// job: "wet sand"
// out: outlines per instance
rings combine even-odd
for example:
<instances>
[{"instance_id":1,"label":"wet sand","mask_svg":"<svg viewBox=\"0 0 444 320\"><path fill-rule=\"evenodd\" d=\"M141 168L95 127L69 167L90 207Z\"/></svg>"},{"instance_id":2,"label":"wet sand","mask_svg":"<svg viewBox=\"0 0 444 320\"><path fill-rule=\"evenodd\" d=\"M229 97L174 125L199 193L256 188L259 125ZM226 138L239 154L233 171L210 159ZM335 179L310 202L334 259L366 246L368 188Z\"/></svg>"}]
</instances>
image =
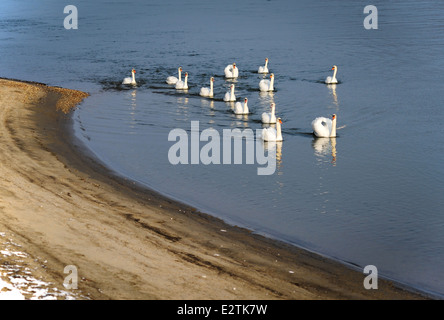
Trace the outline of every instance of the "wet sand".
<instances>
[{"instance_id":1,"label":"wet sand","mask_svg":"<svg viewBox=\"0 0 444 320\"><path fill-rule=\"evenodd\" d=\"M23 264L37 278L50 283L59 290L70 291L63 287L65 266L73 265L77 268L79 277L78 289L70 289L75 299L258 299L423 299L422 295L402 288L389 281L379 279L377 290L366 290L363 286L364 275L361 268L353 268L287 244L266 238L236 226L232 226L183 204L175 202L111 172L86 152L72 134L70 111L88 95L82 92L39 84L0 79L0 234L26 253L26 258L0 255L1 265ZM5 244L0 242L0 252Z\"/></svg>"}]
</instances>

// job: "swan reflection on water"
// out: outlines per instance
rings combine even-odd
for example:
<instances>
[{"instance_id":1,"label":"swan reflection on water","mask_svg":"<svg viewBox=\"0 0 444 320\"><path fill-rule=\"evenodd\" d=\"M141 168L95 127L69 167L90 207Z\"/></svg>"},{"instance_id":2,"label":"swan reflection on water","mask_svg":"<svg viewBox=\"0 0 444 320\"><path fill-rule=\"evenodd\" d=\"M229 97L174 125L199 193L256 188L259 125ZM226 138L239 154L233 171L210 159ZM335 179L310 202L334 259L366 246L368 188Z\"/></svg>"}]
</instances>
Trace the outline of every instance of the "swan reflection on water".
<instances>
[{"instance_id":1,"label":"swan reflection on water","mask_svg":"<svg viewBox=\"0 0 444 320\"><path fill-rule=\"evenodd\" d=\"M274 102L274 92L272 91L267 92L259 91L259 102L261 105L265 105L269 106L270 104Z\"/></svg>"},{"instance_id":2,"label":"swan reflection on water","mask_svg":"<svg viewBox=\"0 0 444 320\"><path fill-rule=\"evenodd\" d=\"M336 86L338 85L334 84L330 84L326 86L328 87L331 94L333 98L333 104L337 107L339 107L338 96L337 98L336 90Z\"/></svg>"},{"instance_id":3,"label":"swan reflection on water","mask_svg":"<svg viewBox=\"0 0 444 320\"><path fill-rule=\"evenodd\" d=\"M135 133L135 131L134 131L137 126L136 112L137 106L136 100L137 96L137 90L135 89L131 91L129 97L131 101L130 102L129 115L130 113L130 120L129 124L130 132L128 133Z\"/></svg>"},{"instance_id":4,"label":"swan reflection on water","mask_svg":"<svg viewBox=\"0 0 444 320\"><path fill-rule=\"evenodd\" d=\"M189 106L188 108L189 98L187 97L178 97L177 100L177 108L175 112L177 114L182 116L181 120L182 119L184 119L188 118L189 114Z\"/></svg>"},{"instance_id":5,"label":"swan reflection on water","mask_svg":"<svg viewBox=\"0 0 444 320\"><path fill-rule=\"evenodd\" d=\"M201 99L201 103L202 107L209 107L210 109L214 109L215 105L214 104L214 100L206 99Z\"/></svg>"},{"instance_id":6,"label":"swan reflection on water","mask_svg":"<svg viewBox=\"0 0 444 320\"><path fill-rule=\"evenodd\" d=\"M276 167L278 172L277 173L278 175L282 174L281 170L282 166L282 150L283 142L281 141L263 141L262 144L265 152L266 150L270 155L270 152L275 153L276 157Z\"/></svg>"},{"instance_id":7,"label":"swan reflection on water","mask_svg":"<svg viewBox=\"0 0 444 320\"><path fill-rule=\"evenodd\" d=\"M131 105L134 109L136 106L137 91L135 88L131 93Z\"/></svg>"},{"instance_id":8,"label":"swan reflection on water","mask_svg":"<svg viewBox=\"0 0 444 320\"><path fill-rule=\"evenodd\" d=\"M337 138L334 137L330 138L315 138L312 142L312 146L314 150L315 155L323 159L328 155L330 154L332 158L331 162L334 166L336 164L337 156L336 143L336 139Z\"/></svg>"},{"instance_id":9,"label":"swan reflection on water","mask_svg":"<svg viewBox=\"0 0 444 320\"><path fill-rule=\"evenodd\" d=\"M250 126L248 120L248 115L235 115L235 118L231 123L230 127L233 128L250 128Z\"/></svg>"},{"instance_id":10,"label":"swan reflection on water","mask_svg":"<svg viewBox=\"0 0 444 320\"><path fill-rule=\"evenodd\" d=\"M242 114L244 115L238 114L234 116L236 117L235 118L240 121L243 120L244 122L243 126L244 125L245 126L246 125L248 126L245 122L249 121L248 120L248 114Z\"/></svg>"},{"instance_id":11,"label":"swan reflection on water","mask_svg":"<svg viewBox=\"0 0 444 320\"><path fill-rule=\"evenodd\" d=\"M189 98L187 97L178 97L177 99L177 103L181 105L187 105L189 101Z\"/></svg>"}]
</instances>

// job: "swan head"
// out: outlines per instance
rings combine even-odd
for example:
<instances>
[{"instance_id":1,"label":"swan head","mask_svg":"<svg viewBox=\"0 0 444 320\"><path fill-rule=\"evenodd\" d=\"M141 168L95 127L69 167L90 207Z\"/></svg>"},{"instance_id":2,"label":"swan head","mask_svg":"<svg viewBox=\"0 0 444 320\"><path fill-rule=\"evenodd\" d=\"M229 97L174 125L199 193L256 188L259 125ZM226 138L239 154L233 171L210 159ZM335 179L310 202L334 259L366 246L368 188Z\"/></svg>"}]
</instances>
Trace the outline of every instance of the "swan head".
<instances>
[{"instance_id":1,"label":"swan head","mask_svg":"<svg viewBox=\"0 0 444 320\"><path fill-rule=\"evenodd\" d=\"M214 77L211 77L210 80L212 82L214 82Z\"/></svg>"},{"instance_id":2,"label":"swan head","mask_svg":"<svg viewBox=\"0 0 444 320\"><path fill-rule=\"evenodd\" d=\"M282 121L280 117L276 119L278 120L277 121L281 124L282 124Z\"/></svg>"},{"instance_id":3,"label":"swan head","mask_svg":"<svg viewBox=\"0 0 444 320\"><path fill-rule=\"evenodd\" d=\"M337 68L336 64L335 66L334 64L331 70L336 70Z\"/></svg>"},{"instance_id":4,"label":"swan head","mask_svg":"<svg viewBox=\"0 0 444 320\"><path fill-rule=\"evenodd\" d=\"M336 120L336 114L333 114L332 116L332 120Z\"/></svg>"},{"instance_id":5,"label":"swan head","mask_svg":"<svg viewBox=\"0 0 444 320\"><path fill-rule=\"evenodd\" d=\"M230 89L234 89L234 84L231 84L230 87Z\"/></svg>"},{"instance_id":6,"label":"swan head","mask_svg":"<svg viewBox=\"0 0 444 320\"><path fill-rule=\"evenodd\" d=\"M268 58L265 58L266 63L268 60Z\"/></svg>"},{"instance_id":7,"label":"swan head","mask_svg":"<svg viewBox=\"0 0 444 320\"><path fill-rule=\"evenodd\" d=\"M275 108L275 103L271 103L270 108L273 109Z\"/></svg>"},{"instance_id":8,"label":"swan head","mask_svg":"<svg viewBox=\"0 0 444 320\"><path fill-rule=\"evenodd\" d=\"M274 76L274 74L272 72L270 75L270 78L273 78Z\"/></svg>"},{"instance_id":9,"label":"swan head","mask_svg":"<svg viewBox=\"0 0 444 320\"><path fill-rule=\"evenodd\" d=\"M244 101L246 104L248 102L248 98L245 98Z\"/></svg>"},{"instance_id":10,"label":"swan head","mask_svg":"<svg viewBox=\"0 0 444 320\"><path fill-rule=\"evenodd\" d=\"M131 72L133 73L136 73L136 70L134 69L133 68Z\"/></svg>"},{"instance_id":11,"label":"swan head","mask_svg":"<svg viewBox=\"0 0 444 320\"><path fill-rule=\"evenodd\" d=\"M233 69L237 68L236 67L236 63L233 63Z\"/></svg>"},{"instance_id":12,"label":"swan head","mask_svg":"<svg viewBox=\"0 0 444 320\"><path fill-rule=\"evenodd\" d=\"M186 72L185 75L185 77L188 77L188 72Z\"/></svg>"},{"instance_id":13,"label":"swan head","mask_svg":"<svg viewBox=\"0 0 444 320\"><path fill-rule=\"evenodd\" d=\"M178 69L181 73L183 71L182 68L183 67L179 67Z\"/></svg>"}]
</instances>

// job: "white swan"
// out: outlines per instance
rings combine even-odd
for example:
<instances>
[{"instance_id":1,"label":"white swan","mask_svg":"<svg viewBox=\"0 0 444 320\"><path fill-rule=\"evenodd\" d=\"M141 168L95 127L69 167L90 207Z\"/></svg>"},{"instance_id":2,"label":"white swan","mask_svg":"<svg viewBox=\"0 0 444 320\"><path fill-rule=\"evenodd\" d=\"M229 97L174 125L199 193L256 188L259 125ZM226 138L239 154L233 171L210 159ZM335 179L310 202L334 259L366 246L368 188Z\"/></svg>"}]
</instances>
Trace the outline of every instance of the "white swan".
<instances>
[{"instance_id":1,"label":"white swan","mask_svg":"<svg viewBox=\"0 0 444 320\"><path fill-rule=\"evenodd\" d=\"M201 88L200 92L200 96L213 98L213 87L214 77L211 77L210 80L210 88L204 87Z\"/></svg>"},{"instance_id":2,"label":"white swan","mask_svg":"<svg viewBox=\"0 0 444 320\"><path fill-rule=\"evenodd\" d=\"M337 67L338 66L334 65L331 70L334 70L333 76L328 76L325 81L326 84L337 84L338 82L338 80L336 78L337 71Z\"/></svg>"},{"instance_id":3,"label":"white swan","mask_svg":"<svg viewBox=\"0 0 444 320\"><path fill-rule=\"evenodd\" d=\"M131 74L132 72L132 77L128 77L124 78L123 82L122 83L122 84L126 84L135 85L137 84L135 79L135 75L136 71L135 69L132 69Z\"/></svg>"},{"instance_id":4,"label":"white swan","mask_svg":"<svg viewBox=\"0 0 444 320\"><path fill-rule=\"evenodd\" d=\"M331 119L330 119L323 117L319 117L313 120L311 124L313 131L314 135L318 137L336 137L336 124L337 118L335 114L333 114Z\"/></svg>"},{"instance_id":5,"label":"white swan","mask_svg":"<svg viewBox=\"0 0 444 320\"><path fill-rule=\"evenodd\" d=\"M264 128L262 130L262 139L265 141L281 141L283 140L281 130L281 126L282 122L281 118L278 118L276 124L276 129L272 127Z\"/></svg>"},{"instance_id":6,"label":"white swan","mask_svg":"<svg viewBox=\"0 0 444 320\"><path fill-rule=\"evenodd\" d=\"M184 81L177 81L175 87L176 89L180 90L184 90L188 89L188 85L187 82L188 78L188 74L186 71Z\"/></svg>"},{"instance_id":7,"label":"white swan","mask_svg":"<svg viewBox=\"0 0 444 320\"><path fill-rule=\"evenodd\" d=\"M275 103L272 103L271 106L271 112L266 112L262 113L262 123L269 124L271 124L276 123L275 108Z\"/></svg>"},{"instance_id":8,"label":"white swan","mask_svg":"<svg viewBox=\"0 0 444 320\"><path fill-rule=\"evenodd\" d=\"M235 88L234 84L231 84L230 87L230 91L226 92L224 98L224 100L225 102L236 101L236 98L234 92L234 88Z\"/></svg>"},{"instance_id":9,"label":"white swan","mask_svg":"<svg viewBox=\"0 0 444 320\"><path fill-rule=\"evenodd\" d=\"M171 76L167 77L166 82L166 83L171 85L175 84L179 81L181 81L181 77L182 67L179 67L178 70L178 78L174 76Z\"/></svg>"},{"instance_id":10,"label":"white swan","mask_svg":"<svg viewBox=\"0 0 444 320\"><path fill-rule=\"evenodd\" d=\"M269 72L268 67L268 58L265 58L265 65L263 66L259 66L258 71L258 73L263 74L267 74Z\"/></svg>"},{"instance_id":11,"label":"white swan","mask_svg":"<svg viewBox=\"0 0 444 320\"><path fill-rule=\"evenodd\" d=\"M270 74L270 80L266 79L262 79L259 83L259 85L260 91L264 92L273 91L274 89L274 73Z\"/></svg>"},{"instance_id":12,"label":"white swan","mask_svg":"<svg viewBox=\"0 0 444 320\"><path fill-rule=\"evenodd\" d=\"M236 63L232 63L234 64L227 65L225 69L224 68L225 77L228 78L237 78L239 74L239 70L236 66Z\"/></svg>"},{"instance_id":13,"label":"white swan","mask_svg":"<svg viewBox=\"0 0 444 320\"><path fill-rule=\"evenodd\" d=\"M240 115L243 114L248 114L249 112L248 103L248 99L246 98L245 97L244 102L243 106L241 102L236 102L233 112L236 114Z\"/></svg>"}]
</instances>

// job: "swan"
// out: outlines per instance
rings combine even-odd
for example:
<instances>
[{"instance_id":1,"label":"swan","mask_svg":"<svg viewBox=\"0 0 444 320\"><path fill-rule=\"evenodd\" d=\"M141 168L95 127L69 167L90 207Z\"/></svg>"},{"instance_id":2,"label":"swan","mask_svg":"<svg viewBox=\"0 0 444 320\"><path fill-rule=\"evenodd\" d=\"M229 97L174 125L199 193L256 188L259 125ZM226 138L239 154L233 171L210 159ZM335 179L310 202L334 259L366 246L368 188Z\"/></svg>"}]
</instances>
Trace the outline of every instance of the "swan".
<instances>
[{"instance_id":1,"label":"swan","mask_svg":"<svg viewBox=\"0 0 444 320\"><path fill-rule=\"evenodd\" d=\"M262 130L262 139L265 141L281 141L283 140L281 130L281 126L282 122L281 118L278 118L276 124L276 129L272 127L264 128Z\"/></svg>"},{"instance_id":2,"label":"swan","mask_svg":"<svg viewBox=\"0 0 444 320\"><path fill-rule=\"evenodd\" d=\"M314 135L318 137L336 137L336 124L337 118L335 114L333 114L331 119L330 119L323 117L318 117L311 122L313 123L311 123Z\"/></svg>"},{"instance_id":3,"label":"swan","mask_svg":"<svg viewBox=\"0 0 444 320\"><path fill-rule=\"evenodd\" d=\"M269 124L271 124L276 123L275 110L275 103L272 103L271 106L271 112L266 112L262 113L262 123Z\"/></svg>"},{"instance_id":4,"label":"swan","mask_svg":"<svg viewBox=\"0 0 444 320\"><path fill-rule=\"evenodd\" d=\"M337 71L337 67L338 66L334 65L331 70L334 70L333 76L332 77L328 76L325 81L326 84L337 84L338 82L338 80L336 78Z\"/></svg>"},{"instance_id":5,"label":"swan","mask_svg":"<svg viewBox=\"0 0 444 320\"><path fill-rule=\"evenodd\" d=\"M235 106L233 111L234 111L235 114L248 114L249 112L248 104L248 99L246 98L245 97L244 102L243 106L241 102L236 102Z\"/></svg>"},{"instance_id":6,"label":"swan","mask_svg":"<svg viewBox=\"0 0 444 320\"><path fill-rule=\"evenodd\" d=\"M126 84L135 85L137 84L135 79L135 75L136 71L135 69L132 69L131 74L132 72L132 77L128 77L124 78L123 82L122 83L122 84Z\"/></svg>"},{"instance_id":7,"label":"swan","mask_svg":"<svg viewBox=\"0 0 444 320\"><path fill-rule=\"evenodd\" d=\"M225 77L228 78L237 78L239 74L239 70L240 69L236 68L236 63L232 63L234 64L227 65L225 69L224 68Z\"/></svg>"},{"instance_id":8,"label":"swan","mask_svg":"<svg viewBox=\"0 0 444 320\"><path fill-rule=\"evenodd\" d=\"M226 92L224 98L224 100L225 102L236 101L236 98L234 92L234 88L235 88L234 84L231 84L230 87L230 91Z\"/></svg>"},{"instance_id":9,"label":"swan","mask_svg":"<svg viewBox=\"0 0 444 320\"><path fill-rule=\"evenodd\" d=\"M274 89L274 73L270 74L270 80L266 79L262 79L259 83L259 85L260 91L265 92L269 91L273 91Z\"/></svg>"},{"instance_id":10,"label":"swan","mask_svg":"<svg viewBox=\"0 0 444 320\"><path fill-rule=\"evenodd\" d=\"M200 92L200 96L213 98L213 87L214 77L211 77L210 80L210 88L204 87L201 88Z\"/></svg>"},{"instance_id":11,"label":"swan","mask_svg":"<svg viewBox=\"0 0 444 320\"><path fill-rule=\"evenodd\" d=\"M265 74L267 74L269 72L268 69L268 58L265 58L265 65L263 66L259 66L258 71L258 73Z\"/></svg>"},{"instance_id":12,"label":"swan","mask_svg":"<svg viewBox=\"0 0 444 320\"><path fill-rule=\"evenodd\" d=\"M184 90L188 89L188 85L187 82L188 78L188 74L186 71L184 81L177 81L175 87L176 89L180 90Z\"/></svg>"},{"instance_id":13,"label":"swan","mask_svg":"<svg viewBox=\"0 0 444 320\"><path fill-rule=\"evenodd\" d=\"M171 85L175 84L179 81L181 81L181 77L182 67L179 67L178 70L178 78L174 76L171 76L167 77L166 82L166 83Z\"/></svg>"}]
</instances>

